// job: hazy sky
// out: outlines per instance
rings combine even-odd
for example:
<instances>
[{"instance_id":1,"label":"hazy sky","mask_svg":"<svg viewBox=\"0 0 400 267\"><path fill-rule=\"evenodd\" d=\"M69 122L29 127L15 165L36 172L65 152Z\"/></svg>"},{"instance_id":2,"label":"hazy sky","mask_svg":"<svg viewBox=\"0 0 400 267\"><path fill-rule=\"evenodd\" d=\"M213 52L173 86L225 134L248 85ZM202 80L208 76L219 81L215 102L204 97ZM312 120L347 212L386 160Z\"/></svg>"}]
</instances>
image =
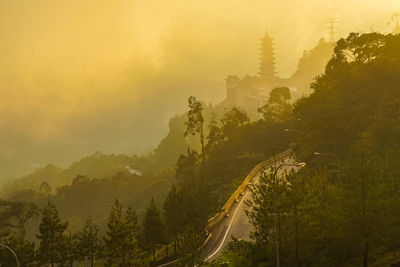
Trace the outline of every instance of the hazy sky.
<instances>
[{"instance_id":1,"label":"hazy sky","mask_svg":"<svg viewBox=\"0 0 400 267\"><path fill-rule=\"evenodd\" d=\"M369 31L371 24L375 30L387 32L392 28L386 24L394 12L400 11L400 0L340 0L335 1L319 0L217 0L141 0L71 0L65 1L43 0L0 0L0 176L23 172L28 168L49 162L63 164L95 151L125 153L144 152L155 146L166 133L166 124L169 117L185 109L187 96L195 95L204 100L216 103L224 98L224 78L229 74L255 74L257 70L258 39L267 31L275 40L278 73L282 76L289 76L295 69L298 59L304 50L314 47L320 38L327 36L325 20L331 16L338 20L338 36L343 36L352 31Z\"/></svg>"}]
</instances>

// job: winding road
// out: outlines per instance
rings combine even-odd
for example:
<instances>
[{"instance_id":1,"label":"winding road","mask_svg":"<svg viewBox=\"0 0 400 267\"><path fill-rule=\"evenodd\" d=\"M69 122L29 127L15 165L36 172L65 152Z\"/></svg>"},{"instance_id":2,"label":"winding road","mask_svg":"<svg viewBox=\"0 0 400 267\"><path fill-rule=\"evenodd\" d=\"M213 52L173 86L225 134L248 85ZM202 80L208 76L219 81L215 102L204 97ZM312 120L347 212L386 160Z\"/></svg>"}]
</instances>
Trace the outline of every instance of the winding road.
<instances>
[{"instance_id":1,"label":"winding road","mask_svg":"<svg viewBox=\"0 0 400 267\"><path fill-rule=\"evenodd\" d=\"M245 203L245 201L251 198L251 194L249 190L246 190L241 198L236 204L232 206L231 210L229 212L230 216L224 219L212 233L213 237L207 246L208 256L206 256L205 261L210 262L214 260L219 257L225 246L232 240L232 236L239 239L246 240L250 240L250 234L253 229L253 226L250 222L246 214L248 207ZM262 171L257 172L252 180L253 183L258 184L261 172ZM290 158L286 158L284 163L295 163L295 161ZM282 173L293 167L289 167L282 168L279 173ZM270 167L272 165L267 165L263 167L266 168Z\"/></svg>"},{"instance_id":2,"label":"winding road","mask_svg":"<svg viewBox=\"0 0 400 267\"><path fill-rule=\"evenodd\" d=\"M229 217L225 218L214 227L211 233L212 237L205 247L206 253L205 262L211 262L220 256L226 245L231 241L233 237L244 240L250 240L250 234L253 229L253 226L250 222L246 214L246 210L248 209L247 205L245 204L246 200L250 199L251 195L250 191L246 189L243 196L240 197L239 201L232 206L229 211ZM255 173L251 181L254 184L258 183L262 170ZM283 159L284 163L295 163L294 159L289 156ZM277 161L269 162L263 166L265 170L277 163ZM175 261L158 266L159 267L174 266L177 262L177 260ZM278 175L289 169L294 167L284 167L279 171ZM281 158L279 162L283 162Z\"/></svg>"}]
</instances>

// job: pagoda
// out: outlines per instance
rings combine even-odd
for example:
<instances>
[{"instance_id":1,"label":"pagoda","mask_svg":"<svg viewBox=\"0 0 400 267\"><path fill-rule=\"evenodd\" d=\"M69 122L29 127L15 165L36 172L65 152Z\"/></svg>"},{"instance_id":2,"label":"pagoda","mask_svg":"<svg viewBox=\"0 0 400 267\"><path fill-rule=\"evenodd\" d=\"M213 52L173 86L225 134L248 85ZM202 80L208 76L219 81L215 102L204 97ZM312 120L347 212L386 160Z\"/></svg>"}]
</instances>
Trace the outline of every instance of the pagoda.
<instances>
[{"instance_id":1,"label":"pagoda","mask_svg":"<svg viewBox=\"0 0 400 267\"><path fill-rule=\"evenodd\" d=\"M261 39L260 50L259 75L262 81L268 84L272 84L276 79L277 75L276 76L275 63L275 57L273 43L273 39L266 33L264 37Z\"/></svg>"}]
</instances>

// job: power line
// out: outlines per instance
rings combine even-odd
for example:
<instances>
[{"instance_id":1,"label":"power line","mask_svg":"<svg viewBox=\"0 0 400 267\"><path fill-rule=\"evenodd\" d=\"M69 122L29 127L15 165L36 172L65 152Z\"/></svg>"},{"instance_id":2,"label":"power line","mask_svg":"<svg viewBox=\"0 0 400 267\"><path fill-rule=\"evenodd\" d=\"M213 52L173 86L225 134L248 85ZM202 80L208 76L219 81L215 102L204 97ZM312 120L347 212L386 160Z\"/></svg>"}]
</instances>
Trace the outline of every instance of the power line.
<instances>
[{"instance_id":1,"label":"power line","mask_svg":"<svg viewBox=\"0 0 400 267\"><path fill-rule=\"evenodd\" d=\"M328 25L324 28L328 30L329 37L329 41L333 43L334 41L335 43L335 35L337 32L338 26L337 28L338 20L335 18L329 18L325 20L325 24Z\"/></svg>"}]
</instances>

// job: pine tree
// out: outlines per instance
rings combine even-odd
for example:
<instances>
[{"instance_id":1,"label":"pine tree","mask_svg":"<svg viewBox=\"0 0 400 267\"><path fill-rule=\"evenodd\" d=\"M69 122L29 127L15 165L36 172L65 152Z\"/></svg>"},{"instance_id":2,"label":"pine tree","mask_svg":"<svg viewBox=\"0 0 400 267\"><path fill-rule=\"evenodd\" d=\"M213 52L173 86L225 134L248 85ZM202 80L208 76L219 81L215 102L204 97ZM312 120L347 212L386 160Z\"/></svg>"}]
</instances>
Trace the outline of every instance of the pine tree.
<instances>
[{"instance_id":1,"label":"pine tree","mask_svg":"<svg viewBox=\"0 0 400 267\"><path fill-rule=\"evenodd\" d=\"M134 210L129 206L125 214L124 228L125 234L124 245L124 251L127 260L128 266L134 266L137 261L139 252L138 241L140 233L140 228L139 228L137 216Z\"/></svg>"},{"instance_id":2,"label":"pine tree","mask_svg":"<svg viewBox=\"0 0 400 267\"><path fill-rule=\"evenodd\" d=\"M202 104L198 101L197 102L196 97L192 96L190 96L188 100L189 108L188 115L188 119L185 123L185 124L187 128L185 134L184 132L184 136L199 134L200 138L202 157L202 162L204 165L205 161L205 152L204 129L204 125L203 108Z\"/></svg>"},{"instance_id":3,"label":"pine tree","mask_svg":"<svg viewBox=\"0 0 400 267\"><path fill-rule=\"evenodd\" d=\"M155 263L156 257L155 253L156 251L156 247L161 244L165 242L165 235L164 226L162 222L161 215L159 210L156 206L153 198L152 198L148 207L146 210L145 216L143 224L144 230L144 238L148 248L152 250L153 254L153 259Z\"/></svg>"},{"instance_id":4,"label":"pine tree","mask_svg":"<svg viewBox=\"0 0 400 267\"><path fill-rule=\"evenodd\" d=\"M76 235L72 235L71 230L67 235L63 236L63 244L62 252L60 263L63 267L65 263L66 265L72 267L74 262L77 258L76 239Z\"/></svg>"},{"instance_id":5,"label":"pine tree","mask_svg":"<svg viewBox=\"0 0 400 267\"><path fill-rule=\"evenodd\" d=\"M99 228L93 223L92 218L88 217L83 228L77 235L77 246L79 255L81 260L85 260L87 258L90 262L90 266L93 267L96 256L98 255L101 247L101 243L98 237Z\"/></svg>"},{"instance_id":6,"label":"pine tree","mask_svg":"<svg viewBox=\"0 0 400 267\"><path fill-rule=\"evenodd\" d=\"M55 264L61 261L63 257L63 253L64 232L68 226L68 222L62 222L59 216L59 213L54 203L50 200L48 200L46 205L42 211L42 217L41 222L39 226L39 233L37 237L40 241L40 246L37 253L39 260L41 264L49 264L53 267L55 266Z\"/></svg>"},{"instance_id":7,"label":"pine tree","mask_svg":"<svg viewBox=\"0 0 400 267\"><path fill-rule=\"evenodd\" d=\"M3 244L7 246L13 250L16 254L18 258L19 263L21 267L30 266L32 265L35 259L34 256L34 252L35 244L25 238L25 234L13 234L3 241ZM0 266L8 266L10 267L17 266L16 259L14 255L8 251L4 251L1 255ZM4 250L4 247L0 249Z\"/></svg>"},{"instance_id":8,"label":"pine tree","mask_svg":"<svg viewBox=\"0 0 400 267\"><path fill-rule=\"evenodd\" d=\"M164 209L167 229L170 235L172 235L174 239L174 252L177 253L177 245L179 248L179 234L183 234L183 215L182 206L180 202L181 200L180 196L175 185L173 185L165 200L164 205Z\"/></svg>"},{"instance_id":9,"label":"pine tree","mask_svg":"<svg viewBox=\"0 0 400 267\"><path fill-rule=\"evenodd\" d=\"M124 221L123 215L122 206L121 202L117 199L112 207L108 220L107 225L108 229L104 238L105 247L106 251L105 252L107 256L109 265L114 263L124 265L126 264L124 252L124 242L125 238Z\"/></svg>"}]
</instances>

